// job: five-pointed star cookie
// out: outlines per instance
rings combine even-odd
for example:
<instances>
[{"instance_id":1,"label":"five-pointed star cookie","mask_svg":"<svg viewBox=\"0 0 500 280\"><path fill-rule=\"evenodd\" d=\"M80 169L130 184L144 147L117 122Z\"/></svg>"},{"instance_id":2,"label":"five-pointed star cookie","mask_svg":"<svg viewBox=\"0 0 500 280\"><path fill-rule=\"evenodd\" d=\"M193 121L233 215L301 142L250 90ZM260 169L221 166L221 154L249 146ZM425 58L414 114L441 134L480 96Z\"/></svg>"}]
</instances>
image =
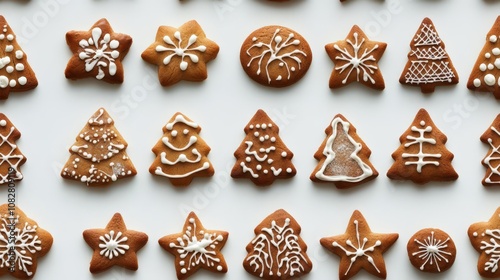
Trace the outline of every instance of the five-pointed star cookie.
<instances>
[{"instance_id":1,"label":"five-pointed star cookie","mask_svg":"<svg viewBox=\"0 0 500 280\"><path fill-rule=\"evenodd\" d=\"M468 230L468 235L471 243L475 250L480 253L477 266L478 272L482 277L489 278L496 278L500 277L500 269L499 271L498 266L500 247L500 206L488 221L475 223L470 226Z\"/></svg>"},{"instance_id":2,"label":"five-pointed star cookie","mask_svg":"<svg viewBox=\"0 0 500 280\"><path fill-rule=\"evenodd\" d=\"M221 251L227 240L228 236L228 232L216 230L211 230L204 228L202 224L194 212L191 212L188 216L184 225L182 232L165 236L159 239L160 246L167 251L175 256L175 266L178 280L186 279L201 268L214 272L227 272L227 265Z\"/></svg>"},{"instance_id":3,"label":"five-pointed star cookie","mask_svg":"<svg viewBox=\"0 0 500 280\"><path fill-rule=\"evenodd\" d=\"M143 59L147 62L158 66L158 75L161 86L170 86L182 80L193 81L199 82L205 80L207 77L206 63L216 58L219 51L219 46L214 42L206 38L206 36L200 25L196 21L192 20L185 23L178 28L167 26L160 26L157 32L155 42L148 47L141 55Z\"/></svg>"},{"instance_id":4,"label":"five-pointed star cookie","mask_svg":"<svg viewBox=\"0 0 500 280\"><path fill-rule=\"evenodd\" d=\"M143 247L148 242L148 236L144 233L132 230L128 230L120 213L116 213L112 218L104 229L88 229L83 232L83 236L87 244L94 250L90 266L90 273L99 273L115 265L123 267L127 269L134 270L138 270L137 251Z\"/></svg>"},{"instance_id":5,"label":"five-pointed star cookie","mask_svg":"<svg viewBox=\"0 0 500 280\"><path fill-rule=\"evenodd\" d=\"M345 280L349 279L359 272L363 268L368 272L380 278L385 279L387 274L384 260L382 254L398 240L399 235L395 233L386 234L380 233L373 233L362 214L357 209L351 216L346 232L341 235L322 238L320 241L321 245L341 258L339 268L339 280Z\"/></svg>"},{"instance_id":6,"label":"five-pointed star cookie","mask_svg":"<svg viewBox=\"0 0 500 280\"><path fill-rule=\"evenodd\" d=\"M114 32L107 20L103 18L96 22L89 31L70 31L66 33L66 41L73 54L67 65L65 72L66 78L73 80L81 79L91 77L110 83L115 84L123 83L124 77L124 72L122 64L122 60L126 55L132 43L132 38L127 35Z\"/></svg>"},{"instance_id":7,"label":"five-pointed star cookie","mask_svg":"<svg viewBox=\"0 0 500 280\"><path fill-rule=\"evenodd\" d=\"M354 25L345 40L338 41L334 43L326 44L325 50L335 65L330 78L329 83L330 88L339 88L344 86L353 82L359 82L368 87L378 90L384 90L385 84L381 72L378 66L378 62L387 47L387 43L371 41L368 38L358 25Z\"/></svg>"}]
</instances>

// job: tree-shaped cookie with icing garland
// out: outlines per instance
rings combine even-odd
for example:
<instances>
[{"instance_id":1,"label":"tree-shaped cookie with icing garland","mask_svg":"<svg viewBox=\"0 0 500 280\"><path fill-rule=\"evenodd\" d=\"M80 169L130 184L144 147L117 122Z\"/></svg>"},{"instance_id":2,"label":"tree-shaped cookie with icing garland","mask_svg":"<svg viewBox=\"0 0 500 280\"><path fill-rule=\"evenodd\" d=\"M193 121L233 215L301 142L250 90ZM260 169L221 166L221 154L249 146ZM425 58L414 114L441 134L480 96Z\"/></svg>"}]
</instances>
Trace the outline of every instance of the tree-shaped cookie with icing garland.
<instances>
[{"instance_id":1,"label":"tree-shaped cookie with icing garland","mask_svg":"<svg viewBox=\"0 0 500 280\"><path fill-rule=\"evenodd\" d=\"M356 132L356 128L342 115L338 114L333 119L330 124L325 130L327 137L314 155L319 162L309 178L315 182L333 182L337 188L343 189L348 188L364 183L377 177L378 173L369 160L371 151L366 145Z\"/></svg>"},{"instance_id":2,"label":"tree-shaped cookie with icing garland","mask_svg":"<svg viewBox=\"0 0 500 280\"><path fill-rule=\"evenodd\" d=\"M487 222L478 222L471 225L468 230L468 237L474 249L480 254L478 259L477 268L479 275L485 278L500 278L500 269L498 269L500 264L500 208L497 208L495 212Z\"/></svg>"},{"instance_id":3,"label":"tree-shaped cookie with icing garland","mask_svg":"<svg viewBox=\"0 0 500 280\"><path fill-rule=\"evenodd\" d=\"M18 92L31 90L38 86L38 82L34 72L29 64L27 60L27 56L17 42L16 36L4 17L0 15L0 51L0 78L0 100L7 99L10 92Z\"/></svg>"},{"instance_id":4,"label":"tree-shaped cookie with icing garland","mask_svg":"<svg viewBox=\"0 0 500 280\"><path fill-rule=\"evenodd\" d=\"M482 49L472 70L467 83L467 86L470 90L482 92L492 92L496 99L500 99L500 16L498 16L495 22L486 36L486 42Z\"/></svg>"},{"instance_id":5,"label":"tree-shaped cookie with icing garland","mask_svg":"<svg viewBox=\"0 0 500 280\"><path fill-rule=\"evenodd\" d=\"M210 147L206 143L199 135L201 128L199 125L181 113L177 112L174 115L163 128L163 136L152 149L156 156L154 161L149 170L151 174L167 177L174 186L188 186L194 177L211 177L214 173L214 167L207 157L210 151Z\"/></svg>"},{"instance_id":6,"label":"tree-shaped cookie with icing garland","mask_svg":"<svg viewBox=\"0 0 500 280\"><path fill-rule=\"evenodd\" d=\"M499 113L487 130L481 135L480 140L489 146L488 152L483 159L481 163L486 168L486 172L481 184L485 186L500 186L500 125L500 115Z\"/></svg>"},{"instance_id":7,"label":"tree-shaped cookie with icing garland","mask_svg":"<svg viewBox=\"0 0 500 280\"><path fill-rule=\"evenodd\" d=\"M20 166L24 164L27 159L21 152L15 142L21 137L21 133L3 113L0 113L0 135L1 139L0 144L0 184L8 184L10 179L18 181L23 179L23 175L20 170Z\"/></svg>"},{"instance_id":8,"label":"tree-shaped cookie with icing garland","mask_svg":"<svg viewBox=\"0 0 500 280\"><path fill-rule=\"evenodd\" d=\"M249 122L244 129L246 136L234 154L236 162L232 169L231 174L232 178L246 178L251 180L255 185L262 186L266 186L271 184L277 179L285 179L295 176L296 170L292 162L293 154L284 143L279 136L279 128L269 117L264 111L259 109Z\"/></svg>"},{"instance_id":9,"label":"tree-shaped cookie with icing garland","mask_svg":"<svg viewBox=\"0 0 500 280\"><path fill-rule=\"evenodd\" d=\"M170 86L177 83L182 80L188 81L199 82L204 80L208 77L206 64L210 61L216 58L219 51L219 46L214 42L207 38L202 28L194 19L185 23L178 28L167 26L159 26L155 40L141 55L146 62L157 65L159 81L162 86Z\"/></svg>"},{"instance_id":10,"label":"tree-shaped cookie with icing garland","mask_svg":"<svg viewBox=\"0 0 500 280\"><path fill-rule=\"evenodd\" d=\"M124 71L122 61L130 49L132 42L132 38L128 35L114 32L111 26L107 20L103 18L98 21L91 27L89 31L70 31L66 33L66 41L73 54L66 67L65 72L66 79L76 80L86 78L92 78L113 84L118 84L123 83L124 77Z\"/></svg>"},{"instance_id":11,"label":"tree-shaped cookie with icing garland","mask_svg":"<svg viewBox=\"0 0 500 280\"><path fill-rule=\"evenodd\" d=\"M301 237L301 227L298 223L289 213L282 209L279 209L265 218L254 230L256 237L245 247L248 253L243 262L243 265L246 271L256 277L269 280L276 280L297 279L305 275L311 271L313 265L307 254L307 245Z\"/></svg>"},{"instance_id":12,"label":"tree-shaped cookie with icing garland","mask_svg":"<svg viewBox=\"0 0 500 280\"><path fill-rule=\"evenodd\" d=\"M434 123L425 109L420 109L411 125L401 136L399 140L401 144L399 148L391 155L395 161L387 173L388 178L395 180L410 180L418 184L424 184L433 181L451 181L456 180L458 176L451 163L454 156L445 146L447 139L446 135L439 130Z\"/></svg>"},{"instance_id":13,"label":"tree-shaped cookie with icing garland","mask_svg":"<svg viewBox=\"0 0 500 280\"><path fill-rule=\"evenodd\" d=\"M330 77L329 83L329 87L333 89L342 87L354 82L358 82L372 89L381 90L385 89L385 83L381 72L378 65L378 62L382 56L387 46L387 43L373 41L369 40L359 26L354 25L347 37L343 40L328 44L325 47L326 52L335 65Z\"/></svg>"},{"instance_id":14,"label":"tree-shaped cookie with icing garland","mask_svg":"<svg viewBox=\"0 0 500 280\"><path fill-rule=\"evenodd\" d=\"M456 71L448 54L445 49L445 45L438 34L432 21L428 18L424 18L419 28L415 34L410 44L411 50L408 54L408 61L400 78L400 83L412 86L420 86L422 93L433 93L436 86L443 86L457 84L459 79Z\"/></svg>"},{"instance_id":15,"label":"tree-shaped cookie with icing garland","mask_svg":"<svg viewBox=\"0 0 500 280\"><path fill-rule=\"evenodd\" d=\"M91 187L98 186L106 186L119 179L136 175L137 171L126 153L127 143L115 127L113 120L104 108L101 108L93 114L77 137L75 143L70 147L69 151L71 155L60 174L64 178L79 181Z\"/></svg>"}]
</instances>

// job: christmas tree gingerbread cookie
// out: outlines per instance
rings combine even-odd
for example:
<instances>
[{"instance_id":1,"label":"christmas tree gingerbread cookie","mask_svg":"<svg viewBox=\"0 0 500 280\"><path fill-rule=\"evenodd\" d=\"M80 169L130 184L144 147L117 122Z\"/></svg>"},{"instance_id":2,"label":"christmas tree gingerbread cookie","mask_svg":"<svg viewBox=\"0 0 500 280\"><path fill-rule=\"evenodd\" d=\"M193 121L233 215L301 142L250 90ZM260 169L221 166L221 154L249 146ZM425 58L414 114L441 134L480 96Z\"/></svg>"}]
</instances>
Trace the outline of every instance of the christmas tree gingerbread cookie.
<instances>
[{"instance_id":1,"label":"christmas tree gingerbread cookie","mask_svg":"<svg viewBox=\"0 0 500 280\"><path fill-rule=\"evenodd\" d=\"M245 178L250 179L256 186L266 186L271 184L277 179L285 179L295 176L296 170L292 162L293 154L283 142L279 136L279 128L269 117L263 110L258 110L251 120L245 127L246 136L234 154L236 162L232 169L231 174L232 178Z\"/></svg>"},{"instance_id":2,"label":"christmas tree gingerbread cookie","mask_svg":"<svg viewBox=\"0 0 500 280\"><path fill-rule=\"evenodd\" d=\"M21 133L17 129L12 123L4 114L0 113L0 135L1 139L0 144L0 156L2 159L0 162L0 184L8 184L10 179L17 181L23 180L23 175L20 170L20 166L24 164L27 159L21 152L15 142L21 137Z\"/></svg>"},{"instance_id":3,"label":"christmas tree gingerbread cookie","mask_svg":"<svg viewBox=\"0 0 500 280\"><path fill-rule=\"evenodd\" d=\"M411 50L408 54L408 61L400 78L400 83L412 86L420 86L422 93L432 93L436 86L443 86L457 84L459 79L456 71L448 54L445 49L445 45L438 34L432 21L428 18L424 18L419 28L415 34L410 44Z\"/></svg>"},{"instance_id":4,"label":"christmas tree gingerbread cookie","mask_svg":"<svg viewBox=\"0 0 500 280\"><path fill-rule=\"evenodd\" d=\"M130 49L132 42L132 38L125 34L115 33L107 20L103 18L96 22L89 31L69 31L66 35L66 40L69 47L73 54L67 65L65 72L66 79L74 80L88 78L92 78L113 84L123 83L124 77L124 73L122 61Z\"/></svg>"},{"instance_id":5,"label":"christmas tree gingerbread cookie","mask_svg":"<svg viewBox=\"0 0 500 280\"><path fill-rule=\"evenodd\" d=\"M498 269L500 260L499 252L500 248L500 208L497 208L495 212L487 222L479 222L471 225L468 230L468 236L471 243L475 250L480 254L478 259L477 268L479 274L485 278L500 278L500 269Z\"/></svg>"},{"instance_id":6,"label":"christmas tree gingerbread cookie","mask_svg":"<svg viewBox=\"0 0 500 280\"><path fill-rule=\"evenodd\" d=\"M199 135L201 128L199 125L178 111L163 128L163 136L152 149L156 156L154 161L149 170L151 174L167 177L174 186L185 186L191 183L193 177L211 177L214 173L214 168L207 156L210 151L210 147L205 142Z\"/></svg>"},{"instance_id":7,"label":"christmas tree gingerbread cookie","mask_svg":"<svg viewBox=\"0 0 500 280\"><path fill-rule=\"evenodd\" d=\"M31 90L38 86L38 82L34 72L28 63L26 54L21 48L16 40L16 36L4 17L0 15L0 49L2 49L0 57L0 101L8 98L10 92L18 92Z\"/></svg>"},{"instance_id":8,"label":"christmas tree gingerbread cookie","mask_svg":"<svg viewBox=\"0 0 500 280\"><path fill-rule=\"evenodd\" d=\"M309 178L315 182L331 182L335 184L337 188L343 189L355 186L373 179L378 176L378 173L372 165L369 159L371 151L357 134L356 129L344 116L337 114L325 131L327 137L314 155L319 162Z\"/></svg>"},{"instance_id":9,"label":"christmas tree gingerbread cookie","mask_svg":"<svg viewBox=\"0 0 500 280\"><path fill-rule=\"evenodd\" d=\"M297 221L288 213L284 209L279 209L264 219L254 230L256 237L247 245L246 250L248 253L244 260L243 265L246 271L254 276L268 280L275 280L298 279L310 272L313 265L306 252L308 247L300 236L301 228Z\"/></svg>"},{"instance_id":10,"label":"christmas tree gingerbread cookie","mask_svg":"<svg viewBox=\"0 0 500 280\"><path fill-rule=\"evenodd\" d=\"M92 116L76 138L76 142L69 149L71 155L64 167L61 173L62 178L70 179L82 182L89 186L106 186L119 179L136 175L136 169L126 153L127 143L121 135L115 128L113 120L104 108L100 108Z\"/></svg>"},{"instance_id":11,"label":"christmas tree gingerbread cookie","mask_svg":"<svg viewBox=\"0 0 500 280\"><path fill-rule=\"evenodd\" d=\"M483 186L500 186L500 125L500 113L492 123L486 131L481 135L480 140L485 144L489 145L489 150L486 156L482 159L482 164L487 170L482 182Z\"/></svg>"},{"instance_id":12,"label":"christmas tree gingerbread cookie","mask_svg":"<svg viewBox=\"0 0 500 280\"><path fill-rule=\"evenodd\" d=\"M457 179L458 175L451 164L454 156L445 146L447 138L436 126L425 109L420 109L410 127L401 135L400 140L401 146L391 155L395 161L390 169L388 170L387 175L390 179L397 180L410 180L418 184L424 184L430 181L452 181Z\"/></svg>"}]
</instances>

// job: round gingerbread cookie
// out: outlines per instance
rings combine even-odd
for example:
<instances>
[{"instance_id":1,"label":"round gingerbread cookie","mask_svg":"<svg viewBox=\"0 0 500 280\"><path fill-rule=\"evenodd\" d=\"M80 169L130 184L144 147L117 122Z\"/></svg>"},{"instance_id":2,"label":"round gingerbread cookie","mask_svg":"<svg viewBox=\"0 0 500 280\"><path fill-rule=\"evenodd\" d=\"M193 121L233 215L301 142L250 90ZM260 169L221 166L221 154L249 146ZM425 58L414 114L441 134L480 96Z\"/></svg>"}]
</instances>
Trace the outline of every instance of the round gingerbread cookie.
<instances>
[{"instance_id":1,"label":"round gingerbread cookie","mask_svg":"<svg viewBox=\"0 0 500 280\"><path fill-rule=\"evenodd\" d=\"M415 267L424 272L440 273L449 269L454 263L456 256L456 248L454 243L450 236L445 232L439 229L433 228L425 228L415 233L408 242L407 247L408 254L411 264Z\"/></svg>"},{"instance_id":2,"label":"round gingerbread cookie","mask_svg":"<svg viewBox=\"0 0 500 280\"><path fill-rule=\"evenodd\" d=\"M312 53L308 42L299 34L293 30L282 26L272 25L260 28L251 33L245 40L242 45L240 52L240 60L243 68L247 75L255 81L263 85L273 87L285 87L293 84L302 78L308 70L312 60Z\"/></svg>"}]
</instances>

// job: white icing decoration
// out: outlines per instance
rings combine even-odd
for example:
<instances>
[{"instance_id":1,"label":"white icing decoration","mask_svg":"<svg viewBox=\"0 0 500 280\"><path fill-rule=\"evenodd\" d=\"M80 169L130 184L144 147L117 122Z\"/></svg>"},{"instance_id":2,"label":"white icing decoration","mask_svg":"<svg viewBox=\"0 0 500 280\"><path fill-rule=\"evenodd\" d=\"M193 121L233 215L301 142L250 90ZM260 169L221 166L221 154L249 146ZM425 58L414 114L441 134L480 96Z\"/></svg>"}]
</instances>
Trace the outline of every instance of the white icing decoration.
<instances>
[{"instance_id":1,"label":"white icing decoration","mask_svg":"<svg viewBox=\"0 0 500 280\"><path fill-rule=\"evenodd\" d=\"M174 118L174 121L167 124L166 123L166 127L168 130L172 130L174 125L178 123L182 123L189 126L193 128L198 128L198 124L186 120L183 115L179 114Z\"/></svg>"},{"instance_id":2,"label":"white icing decoration","mask_svg":"<svg viewBox=\"0 0 500 280\"><path fill-rule=\"evenodd\" d=\"M15 55L17 59L22 59L24 55L23 51L20 50L16 50Z\"/></svg>"},{"instance_id":3,"label":"white icing decoration","mask_svg":"<svg viewBox=\"0 0 500 280\"><path fill-rule=\"evenodd\" d=\"M7 45L5 48L5 52L12 52L14 49L13 45Z\"/></svg>"},{"instance_id":4,"label":"white icing decoration","mask_svg":"<svg viewBox=\"0 0 500 280\"><path fill-rule=\"evenodd\" d=\"M7 183L10 178L14 180L21 180L23 177L22 173L19 170L19 164L23 161L24 157L17 149L17 145L9 139L14 132L16 127L12 126L4 133L0 134L0 147L2 152L0 152L0 166L6 164L15 171L11 173L13 175L9 175L7 171L6 174L0 174L0 184ZM6 124L1 126L4 127L8 124L4 119L2 123Z\"/></svg>"},{"instance_id":5,"label":"white icing decoration","mask_svg":"<svg viewBox=\"0 0 500 280\"><path fill-rule=\"evenodd\" d=\"M481 85L481 80L477 78L473 80L473 85L476 87L480 87Z\"/></svg>"},{"instance_id":6,"label":"white icing decoration","mask_svg":"<svg viewBox=\"0 0 500 280\"><path fill-rule=\"evenodd\" d=\"M14 72L14 67L12 66L7 66L6 69L7 73L9 73L9 74L13 72Z\"/></svg>"},{"instance_id":7,"label":"white icing decoration","mask_svg":"<svg viewBox=\"0 0 500 280\"><path fill-rule=\"evenodd\" d=\"M375 268L378 273L381 272L375 264L373 257L367 254L374 251L376 247L382 246L382 242L378 239L372 246L365 248L367 242L369 241L367 237L361 237L359 231L359 223L356 219L354 222L356 230L356 244L352 244L354 243L348 238L346 242L346 245L352 248L352 251L344 247L336 242L333 242L332 245L333 247L337 247L345 252L346 256L350 257L350 264L348 268L345 273L346 276L349 272L352 266L358 259L362 257L366 257L367 261Z\"/></svg>"},{"instance_id":8,"label":"white icing decoration","mask_svg":"<svg viewBox=\"0 0 500 280\"><path fill-rule=\"evenodd\" d=\"M8 78L5 76L1 75L0 78L0 88L6 88L8 86L9 82Z\"/></svg>"},{"instance_id":9,"label":"white icing decoration","mask_svg":"<svg viewBox=\"0 0 500 280\"><path fill-rule=\"evenodd\" d=\"M7 56L0 58L0 69L4 68L6 65L10 64L11 60L11 58Z\"/></svg>"},{"instance_id":10,"label":"white icing decoration","mask_svg":"<svg viewBox=\"0 0 500 280\"><path fill-rule=\"evenodd\" d=\"M97 66L98 70L97 79L103 79L106 75L102 68L108 67L108 72L110 76L115 76L117 69L115 61L120 55L119 51L115 49L118 48L119 44L115 39L111 40L111 35L107 33L103 35L102 28L96 27L91 30L92 36L86 40L80 40L79 45L82 49L82 51L78 53L79 58L85 62L85 68L86 72L90 72Z\"/></svg>"},{"instance_id":11,"label":"white icing decoration","mask_svg":"<svg viewBox=\"0 0 500 280\"><path fill-rule=\"evenodd\" d=\"M13 41L14 39L14 35L12 34L8 34L6 37L8 41Z\"/></svg>"},{"instance_id":12,"label":"white icing decoration","mask_svg":"<svg viewBox=\"0 0 500 280\"><path fill-rule=\"evenodd\" d=\"M497 36L493 35L491 35L489 39L490 42L492 43L496 43L497 41Z\"/></svg>"},{"instance_id":13,"label":"white icing decoration","mask_svg":"<svg viewBox=\"0 0 500 280\"><path fill-rule=\"evenodd\" d=\"M100 236L99 239L101 242L98 247L101 248L100 255L105 257L111 260L112 259L120 255L124 255L130 246L125 243L129 239L125 236L122 237L122 232L118 231L115 237L115 233L112 229L110 232L105 234L104 236Z\"/></svg>"},{"instance_id":14,"label":"white icing decoration","mask_svg":"<svg viewBox=\"0 0 500 280\"><path fill-rule=\"evenodd\" d=\"M6 120L2 119L1 121L0 119L0 126L5 127L7 123Z\"/></svg>"},{"instance_id":15,"label":"white icing decoration","mask_svg":"<svg viewBox=\"0 0 500 280\"><path fill-rule=\"evenodd\" d=\"M185 47L182 47L182 37L180 31L176 31L173 35L177 42L175 44L171 37L167 35L162 38L166 46L162 45L157 45L155 49L157 53L158 52L165 52L170 53L163 60L163 65L168 65L171 61L172 57L177 56L181 57L181 61L179 66L182 71L187 70L188 66L188 62L183 59L188 56L193 63L198 63L199 57L193 52L200 52L202 53L206 51L206 46L202 45L197 46L193 48L189 48L197 42L198 37L194 34L190 35L188 42Z\"/></svg>"},{"instance_id":16,"label":"white icing decoration","mask_svg":"<svg viewBox=\"0 0 500 280\"><path fill-rule=\"evenodd\" d=\"M418 247L419 251L412 253L412 256L416 256L416 257L421 259L425 259L425 262L420 266L420 270L424 270L427 263L432 266L434 263L439 273L440 271L439 262L444 262L449 263L447 256L451 256L451 253L446 251L447 246L449 245L445 244L450 240L449 236L445 241L437 240L434 236L434 231L432 231L430 236L428 236L421 241L417 239L413 240L419 245Z\"/></svg>"},{"instance_id":17,"label":"white icing decoration","mask_svg":"<svg viewBox=\"0 0 500 280\"><path fill-rule=\"evenodd\" d=\"M18 71L23 71L25 69L24 64L20 63L18 63L15 65L15 69Z\"/></svg>"},{"instance_id":18,"label":"white icing decoration","mask_svg":"<svg viewBox=\"0 0 500 280\"><path fill-rule=\"evenodd\" d=\"M247 55L251 57L250 61L248 62L247 67L251 65L254 60L258 60L258 68L256 74L259 75L262 71L262 62L267 54L269 57L264 68L265 73L269 84L273 81L268 69L271 63L275 62L282 63L287 71L287 79L290 79L291 73L289 63L294 61L298 66L301 69L302 60L297 55L302 55L307 58L306 53L296 48L301 43L300 40L296 39L294 34L290 33L287 38L283 41L283 39L280 35L276 35L281 31L278 27L274 33L269 43L265 43L258 41L258 38L253 37L252 41L254 42L246 51ZM249 51L254 48L264 49L259 54L252 56ZM290 46L294 46L293 50L280 54L281 50ZM282 79L282 75L278 74L275 79L278 81ZM288 63L287 59L291 60Z\"/></svg>"},{"instance_id":19,"label":"white icing decoration","mask_svg":"<svg viewBox=\"0 0 500 280\"><path fill-rule=\"evenodd\" d=\"M495 273L499 268L500 256L500 243L497 242L500 241L500 229L486 229L483 235L484 236L486 235L490 237L487 241L481 241L482 246L479 248L484 251L489 258L485 264L485 271L491 271L491 273ZM477 238L477 234L473 236Z\"/></svg>"},{"instance_id":20,"label":"white icing decoration","mask_svg":"<svg viewBox=\"0 0 500 280\"><path fill-rule=\"evenodd\" d=\"M497 166L493 166L493 161L496 161L500 159L499 154L500 156L500 145L496 147L493 143L493 139L488 137L487 141L491 148L491 152L484 158L483 163L487 165L488 166L490 170L490 174L485 178L485 182L488 183L497 184L495 183L500 183L500 181L492 181L491 178L493 175L498 176L500 176L500 172L499 170L500 164L497 164ZM495 127L491 126L490 128L496 135L500 137L500 131L498 131Z\"/></svg>"},{"instance_id":21,"label":"white icing decoration","mask_svg":"<svg viewBox=\"0 0 500 280\"><path fill-rule=\"evenodd\" d=\"M27 78L24 76L22 76L18 78L18 81L20 85L25 85L27 82Z\"/></svg>"},{"instance_id":22,"label":"white icing decoration","mask_svg":"<svg viewBox=\"0 0 500 280\"><path fill-rule=\"evenodd\" d=\"M485 84L489 86L493 86L495 84L496 80L495 76L491 74L488 74L484 76L484 80Z\"/></svg>"},{"instance_id":23,"label":"white icing decoration","mask_svg":"<svg viewBox=\"0 0 500 280\"><path fill-rule=\"evenodd\" d=\"M416 169L418 173L422 173L422 167L429 164L439 166L439 161L425 161L425 158L429 157L438 159L442 157L440 153L434 154L428 154L423 152L423 144L426 143L436 145L436 140L432 138L426 138L424 133L428 133L432 132L433 127L429 126L422 128L417 128L416 126L412 126L410 131L418 132L419 136L417 137L409 135L405 138L408 140L414 140L411 142L404 143L404 147L408 147L417 144L419 145L419 151L417 154L403 153L402 156L404 158L411 158L415 157L419 159L416 161L406 161L404 165L417 165ZM420 126L425 127L425 122L421 121Z\"/></svg>"}]
</instances>

